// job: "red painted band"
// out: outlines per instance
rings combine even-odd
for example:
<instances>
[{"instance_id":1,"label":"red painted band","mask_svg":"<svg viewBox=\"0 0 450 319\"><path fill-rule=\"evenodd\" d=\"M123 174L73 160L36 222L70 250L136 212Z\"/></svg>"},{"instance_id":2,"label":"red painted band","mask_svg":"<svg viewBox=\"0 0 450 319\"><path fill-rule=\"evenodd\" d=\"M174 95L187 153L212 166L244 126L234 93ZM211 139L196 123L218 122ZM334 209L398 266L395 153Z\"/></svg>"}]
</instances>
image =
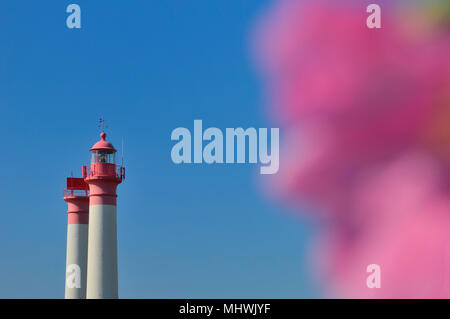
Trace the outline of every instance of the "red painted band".
<instances>
[{"instance_id":1,"label":"red painted band","mask_svg":"<svg viewBox=\"0 0 450 319\"><path fill-rule=\"evenodd\" d=\"M89 214L87 213L69 213L68 216L68 224L88 224L89 222Z\"/></svg>"},{"instance_id":2,"label":"red painted band","mask_svg":"<svg viewBox=\"0 0 450 319\"><path fill-rule=\"evenodd\" d=\"M89 206L100 205L111 205L116 206L116 196L95 195L91 195L89 201Z\"/></svg>"},{"instance_id":3,"label":"red painted band","mask_svg":"<svg viewBox=\"0 0 450 319\"><path fill-rule=\"evenodd\" d=\"M88 224L89 220L89 198L84 196L68 196L63 198L68 204L68 224Z\"/></svg>"}]
</instances>

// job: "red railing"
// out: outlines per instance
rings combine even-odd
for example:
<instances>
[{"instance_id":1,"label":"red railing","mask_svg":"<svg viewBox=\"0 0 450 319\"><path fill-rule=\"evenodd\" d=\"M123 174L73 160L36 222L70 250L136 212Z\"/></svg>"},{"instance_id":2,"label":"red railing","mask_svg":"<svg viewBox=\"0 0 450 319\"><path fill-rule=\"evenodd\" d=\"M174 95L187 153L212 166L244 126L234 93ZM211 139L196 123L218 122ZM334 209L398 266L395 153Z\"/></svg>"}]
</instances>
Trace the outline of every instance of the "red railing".
<instances>
[{"instance_id":1,"label":"red railing","mask_svg":"<svg viewBox=\"0 0 450 319\"><path fill-rule=\"evenodd\" d=\"M80 197L88 197L89 195L89 190L80 190L64 189L63 192L63 197L69 197L73 196Z\"/></svg>"},{"instance_id":2,"label":"red railing","mask_svg":"<svg viewBox=\"0 0 450 319\"><path fill-rule=\"evenodd\" d=\"M125 179L125 169L126 168L121 165L117 165L108 163L93 163L90 167L84 166L83 167L83 176L86 177L98 176L107 177L112 177L121 180Z\"/></svg>"}]
</instances>

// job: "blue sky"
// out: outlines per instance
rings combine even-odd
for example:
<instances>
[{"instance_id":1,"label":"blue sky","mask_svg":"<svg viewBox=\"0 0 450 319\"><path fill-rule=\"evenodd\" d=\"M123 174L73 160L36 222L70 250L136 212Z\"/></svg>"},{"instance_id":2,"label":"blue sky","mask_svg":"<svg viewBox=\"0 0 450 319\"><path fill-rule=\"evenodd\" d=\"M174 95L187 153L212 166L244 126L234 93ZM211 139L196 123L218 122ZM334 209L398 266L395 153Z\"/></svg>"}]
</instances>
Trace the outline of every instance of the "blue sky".
<instances>
[{"instance_id":1,"label":"blue sky","mask_svg":"<svg viewBox=\"0 0 450 319\"><path fill-rule=\"evenodd\" d=\"M274 127L265 112L263 90L249 52L249 34L254 21L270 1L206 1L49 1L2 0L0 4L0 119L2 181L0 185L1 202L0 245L0 298L63 298L64 290L67 208L62 196L65 179L72 172L80 176L82 165L89 162L89 149L98 139L97 119L103 115L107 121L108 138L119 150L124 137L127 179L118 189L119 293L121 298L293 298L318 296L319 292L308 271L307 248L312 241L313 229L311 223L295 215L281 203L268 198L260 189L259 165L174 165L170 159L172 129L181 126L192 129L194 119L203 119L203 127ZM78 3L82 10L82 30L71 30L66 27L66 5Z\"/></svg>"}]
</instances>

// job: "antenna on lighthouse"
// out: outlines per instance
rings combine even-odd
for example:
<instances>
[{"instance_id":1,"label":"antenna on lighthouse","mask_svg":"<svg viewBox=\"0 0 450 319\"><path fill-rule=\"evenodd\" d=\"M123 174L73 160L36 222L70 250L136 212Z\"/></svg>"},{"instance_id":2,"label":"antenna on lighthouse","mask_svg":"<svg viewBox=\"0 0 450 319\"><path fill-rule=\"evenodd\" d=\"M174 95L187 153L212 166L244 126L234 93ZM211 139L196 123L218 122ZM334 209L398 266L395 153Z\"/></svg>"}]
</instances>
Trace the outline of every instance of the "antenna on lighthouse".
<instances>
[{"instance_id":1,"label":"antenna on lighthouse","mask_svg":"<svg viewBox=\"0 0 450 319\"><path fill-rule=\"evenodd\" d=\"M122 156L121 163L123 167L124 159L124 139L122 136L122 149L121 147Z\"/></svg>"}]
</instances>

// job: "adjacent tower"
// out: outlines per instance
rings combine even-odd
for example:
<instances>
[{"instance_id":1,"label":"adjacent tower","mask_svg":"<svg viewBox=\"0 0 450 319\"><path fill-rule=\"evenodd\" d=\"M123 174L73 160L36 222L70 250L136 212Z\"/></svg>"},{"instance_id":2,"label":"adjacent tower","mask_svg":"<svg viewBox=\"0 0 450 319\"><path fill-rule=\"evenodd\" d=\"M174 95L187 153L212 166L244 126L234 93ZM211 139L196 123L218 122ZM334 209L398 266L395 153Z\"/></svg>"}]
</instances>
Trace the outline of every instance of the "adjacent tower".
<instances>
[{"instance_id":1,"label":"adjacent tower","mask_svg":"<svg viewBox=\"0 0 450 319\"><path fill-rule=\"evenodd\" d=\"M89 192L88 187L83 178L75 178L71 177L67 179L67 187L63 192L63 198L68 204L67 248L66 265L65 299L82 299L86 298L87 259L88 239L89 203Z\"/></svg>"},{"instance_id":2,"label":"adjacent tower","mask_svg":"<svg viewBox=\"0 0 450 319\"><path fill-rule=\"evenodd\" d=\"M88 251L87 274L87 290L86 297L91 299L104 298L118 298L118 277L117 254L117 234L116 211L116 201L117 197L116 190L117 186L121 183L125 176L125 170L123 165L116 165L115 160L116 150L111 143L106 141L106 135L103 131L100 135L101 139L90 149L91 155L91 163L89 171L85 165L83 168L83 176L85 181L89 186L89 212Z\"/></svg>"}]
</instances>

